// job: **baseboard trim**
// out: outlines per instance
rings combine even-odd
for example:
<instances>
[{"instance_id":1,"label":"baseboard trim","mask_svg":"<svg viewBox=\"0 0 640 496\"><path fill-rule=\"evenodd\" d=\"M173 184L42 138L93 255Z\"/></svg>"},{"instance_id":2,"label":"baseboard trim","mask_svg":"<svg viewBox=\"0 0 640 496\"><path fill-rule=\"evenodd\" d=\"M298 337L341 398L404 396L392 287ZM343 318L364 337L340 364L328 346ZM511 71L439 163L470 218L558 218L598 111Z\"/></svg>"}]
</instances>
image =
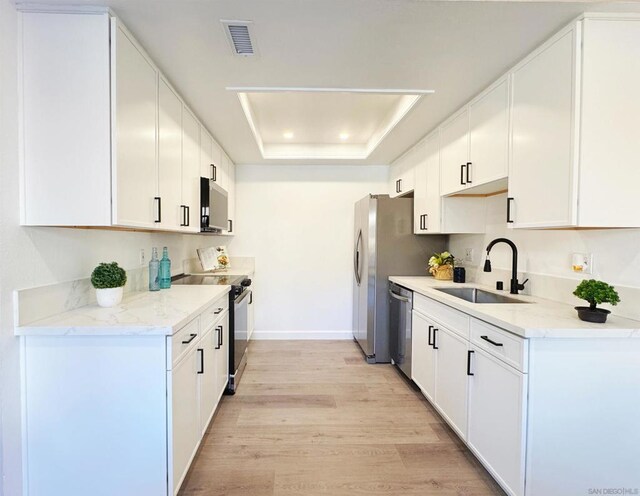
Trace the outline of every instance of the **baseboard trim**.
<instances>
[{"instance_id":1,"label":"baseboard trim","mask_svg":"<svg viewBox=\"0 0 640 496\"><path fill-rule=\"evenodd\" d=\"M353 339L352 330L344 331L263 331L255 330L251 336L251 340L348 340Z\"/></svg>"}]
</instances>

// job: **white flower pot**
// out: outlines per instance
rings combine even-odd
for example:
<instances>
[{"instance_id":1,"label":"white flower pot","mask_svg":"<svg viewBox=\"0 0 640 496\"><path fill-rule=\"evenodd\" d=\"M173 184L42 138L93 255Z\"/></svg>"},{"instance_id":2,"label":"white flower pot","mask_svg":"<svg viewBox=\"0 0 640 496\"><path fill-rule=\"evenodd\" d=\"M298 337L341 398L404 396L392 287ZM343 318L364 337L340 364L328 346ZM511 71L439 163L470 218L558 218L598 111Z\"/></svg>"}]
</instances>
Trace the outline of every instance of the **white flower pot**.
<instances>
[{"instance_id":1,"label":"white flower pot","mask_svg":"<svg viewBox=\"0 0 640 496\"><path fill-rule=\"evenodd\" d=\"M123 297L123 291L124 287L119 287L115 288L110 288L96 289L96 294L97 302L99 306L107 308L116 306L122 301Z\"/></svg>"}]
</instances>

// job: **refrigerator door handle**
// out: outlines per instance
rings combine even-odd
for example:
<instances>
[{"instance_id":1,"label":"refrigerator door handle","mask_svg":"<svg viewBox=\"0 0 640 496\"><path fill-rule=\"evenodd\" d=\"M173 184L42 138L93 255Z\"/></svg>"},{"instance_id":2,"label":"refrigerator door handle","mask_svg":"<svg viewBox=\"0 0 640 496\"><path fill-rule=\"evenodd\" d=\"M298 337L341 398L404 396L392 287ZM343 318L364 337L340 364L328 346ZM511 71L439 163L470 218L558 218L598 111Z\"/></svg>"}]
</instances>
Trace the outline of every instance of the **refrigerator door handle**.
<instances>
[{"instance_id":1,"label":"refrigerator door handle","mask_svg":"<svg viewBox=\"0 0 640 496\"><path fill-rule=\"evenodd\" d=\"M362 239L362 230L359 230L355 247L354 258L354 274L358 287L361 283L360 266L360 246Z\"/></svg>"}]
</instances>

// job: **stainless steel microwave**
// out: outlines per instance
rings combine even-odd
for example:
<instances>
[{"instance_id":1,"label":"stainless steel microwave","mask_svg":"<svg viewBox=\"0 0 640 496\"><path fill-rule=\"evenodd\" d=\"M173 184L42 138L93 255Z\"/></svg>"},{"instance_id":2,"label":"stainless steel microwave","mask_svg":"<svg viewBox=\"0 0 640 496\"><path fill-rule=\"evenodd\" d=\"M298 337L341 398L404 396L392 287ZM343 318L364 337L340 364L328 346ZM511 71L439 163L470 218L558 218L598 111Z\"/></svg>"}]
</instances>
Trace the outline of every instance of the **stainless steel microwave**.
<instances>
[{"instance_id":1,"label":"stainless steel microwave","mask_svg":"<svg viewBox=\"0 0 640 496\"><path fill-rule=\"evenodd\" d=\"M228 229L228 192L221 187L209 178L201 177L201 232L216 232L222 230Z\"/></svg>"}]
</instances>

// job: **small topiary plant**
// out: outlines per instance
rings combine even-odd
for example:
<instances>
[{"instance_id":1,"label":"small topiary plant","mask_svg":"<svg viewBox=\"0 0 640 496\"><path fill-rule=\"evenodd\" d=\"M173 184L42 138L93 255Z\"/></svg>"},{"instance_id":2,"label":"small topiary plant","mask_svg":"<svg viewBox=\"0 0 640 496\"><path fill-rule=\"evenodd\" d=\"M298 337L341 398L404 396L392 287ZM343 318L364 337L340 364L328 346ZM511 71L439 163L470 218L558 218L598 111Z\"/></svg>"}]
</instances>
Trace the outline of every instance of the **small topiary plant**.
<instances>
[{"instance_id":1,"label":"small topiary plant","mask_svg":"<svg viewBox=\"0 0 640 496\"><path fill-rule=\"evenodd\" d=\"M100 263L93 271L91 275L91 282L95 289L99 289L116 288L124 286L126 284L127 278L125 270L118 266L117 262L113 262L109 263Z\"/></svg>"},{"instance_id":2,"label":"small topiary plant","mask_svg":"<svg viewBox=\"0 0 640 496\"><path fill-rule=\"evenodd\" d=\"M584 280L578 285L573 294L579 298L587 301L590 305L590 310L595 310L598 304L608 303L614 306L621 301L618 294L614 287L602 281L591 279L589 280Z\"/></svg>"}]
</instances>

